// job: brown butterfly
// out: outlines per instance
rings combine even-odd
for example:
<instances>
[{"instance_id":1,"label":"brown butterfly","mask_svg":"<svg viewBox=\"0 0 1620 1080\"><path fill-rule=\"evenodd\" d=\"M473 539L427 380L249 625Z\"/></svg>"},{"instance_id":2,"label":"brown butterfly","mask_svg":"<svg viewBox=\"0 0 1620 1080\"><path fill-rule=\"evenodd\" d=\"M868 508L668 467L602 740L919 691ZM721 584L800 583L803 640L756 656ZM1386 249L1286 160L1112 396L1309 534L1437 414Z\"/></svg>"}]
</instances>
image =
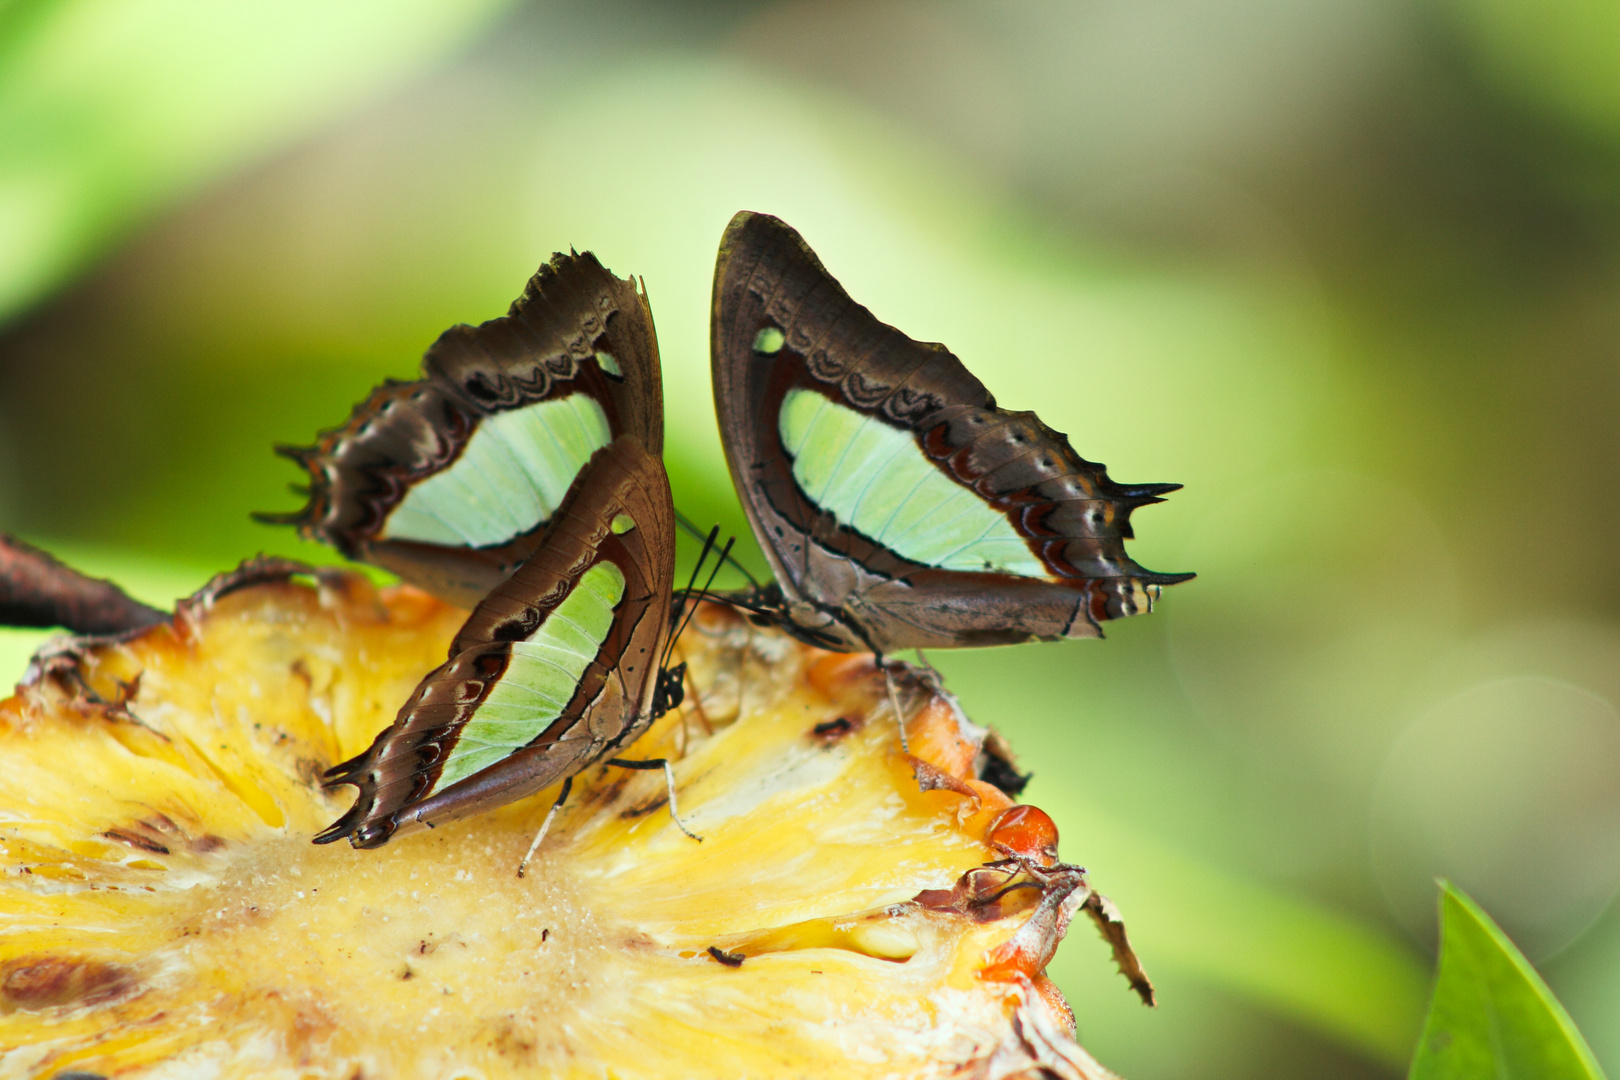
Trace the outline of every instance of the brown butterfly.
<instances>
[{"instance_id":1,"label":"brown butterfly","mask_svg":"<svg viewBox=\"0 0 1620 1080\"><path fill-rule=\"evenodd\" d=\"M675 543L673 506L664 466L632 435L623 435L593 455L560 504L535 553L479 603L451 645L449 660L427 676L368 750L328 772L328 786L352 784L360 789L354 806L314 840L325 844L347 836L356 847L378 847L404 827L437 825L504 804L564 781L559 807L575 774L634 742L656 718L680 701L682 669L664 669L670 644ZM626 767L670 769L665 761L612 761Z\"/></svg>"},{"instance_id":2,"label":"brown butterfly","mask_svg":"<svg viewBox=\"0 0 1620 1080\"><path fill-rule=\"evenodd\" d=\"M321 434L313 446L277 448L309 472L308 504L293 514L257 515L267 523L295 525L303 536L330 544L350 558L374 563L460 607L473 607L535 550L547 522L590 456L622 434L634 435L653 456L662 452L663 414L658 348L648 300L632 279L618 279L589 252L554 255L533 277L505 316L474 327L460 324L444 332L426 353L417 382L388 381L357 406L346 424Z\"/></svg>"},{"instance_id":3,"label":"brown butterfly","mask_svg":"<svg viewBox=\"0 0 1620 1080\"><path fill-rule=\"evenodd\" d=\"M1194 576L1148 572L1124 554L1132 511L1181 486L1176 484L1120 485L1099 464L1086 461L1033 413L1002 410L984 387L944 345L914 341L852 300L796 231L775 217L741 211L733 218L721 241L713 288L711 374L724 451L748 519L775 572L775 584L733 599L815 645L885 655L906 648L960 647L1099 636L1105 620L1148 611L1161 586Z\"/></svg>"}]
</instances>

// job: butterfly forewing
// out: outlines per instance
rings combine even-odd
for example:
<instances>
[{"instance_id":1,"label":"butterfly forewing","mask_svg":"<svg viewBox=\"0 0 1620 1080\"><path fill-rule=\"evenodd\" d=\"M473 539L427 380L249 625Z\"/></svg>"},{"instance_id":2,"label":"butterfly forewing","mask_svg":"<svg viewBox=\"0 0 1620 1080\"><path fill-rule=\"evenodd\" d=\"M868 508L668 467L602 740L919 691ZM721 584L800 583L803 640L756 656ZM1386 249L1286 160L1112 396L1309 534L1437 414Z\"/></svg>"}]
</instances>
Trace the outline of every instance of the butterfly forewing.
<instances>
[{"instance_id":1,"label":"butterfly forewing","mask_svg":"<svg viewBox=\"0 0 1620 1080\"><path fill-rule=\"evenodd\" d=\"M735 216L722 241L714 285L712 360L717 410L729 466L752 525L774 566L788 623L824 645L887 652L902 648L1008 643L1038 638L1096 636L1104 620L1147 610L1156 588L1191 576L1147 572L1124 553L1131 511L1179 485L1118 485L1034 415L1000 409L984 387L944 346L912 340L853 301L794 230L775 218L744 212Z\"/></svg>"},{"instance_id":2,"label":"butterfly forewing","mask_svg":"<svg viewBox=\"0 0 1620 1080\"><path fill-rule=\"evenodd\" d=\"M589 253L554 256L532 279L506 316L474 327L459 324L441 335L423 358L423 379L378 387L342 427L323 433L314 447L284 450L310 472L310 501L300 513L271 519L295 524L304 535L333 545L350 557L376 563L452 602L470 608L530 554L586 460L621 434L632 434L654 455L662 451L662 406L658 351L649 305L632 280L615 277Z\"/></svg>"},{"instance_id":3,"label":"butterfly forewing","mask_svg":"<svg viewBox=\"0 0 1620 1080\"><path fill-rule=\"evenodd\" d=\"M513 801L564 779L636 738L651 721L660 652L669 632L675 544L673 507L663 466L631 435L597 452L577 479L536 552L479 604L452 643L449 661L426 677L395 719L366 752L332 770L329 784L355 784L361 791L353 808L316 839L321 843L348 836L357 847L378 846L404 825L442 823Z\"/></svg>"}]
</instances>

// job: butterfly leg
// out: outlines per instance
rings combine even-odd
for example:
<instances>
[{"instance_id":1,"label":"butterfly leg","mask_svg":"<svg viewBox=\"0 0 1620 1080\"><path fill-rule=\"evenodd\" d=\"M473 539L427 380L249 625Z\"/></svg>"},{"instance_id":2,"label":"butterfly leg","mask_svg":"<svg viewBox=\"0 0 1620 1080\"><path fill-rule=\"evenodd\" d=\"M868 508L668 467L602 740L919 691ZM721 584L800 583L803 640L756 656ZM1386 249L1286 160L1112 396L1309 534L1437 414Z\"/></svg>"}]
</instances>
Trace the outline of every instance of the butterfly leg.
<instances>
[{"instance_id":1,"label":"butterfly leg","mask_svg":"<svg viewBox=\"0 0 1620 1080\"><path fill-rule=\"evenodd\" d=\"M564 779L561 792L546 816L527 852L520 863L516 873L519 878L524 877L526 868L548 831L553 820L563 805L570 792L573 778L570 776Z\"/></svg>"},{"instance_id":2,"label":"butterfly leg","mask_svg":"<svg viewBox=\"0 0 1620 1080\"><path fill-rule=\"evenodd\" d=\"M692 832L681 820L678 814L676 798L676 787L671 764L667 759L659 758L634 761L625 759L613 758L606 761L607 765L634 770L662 769L665 776L671 817L682 832L694 840L701 842L702 837Z\"/></svg>"},{"instance_id":3,"label":"butterfly leg","mask_svg":"<svg viewBox=\"0 0 1620 1080\"><path fill-rule=\"evenodd\" d=\"M924 690L936 694L943 694L943 677L939 670L932 665L925 655L922 649L916 649L915 653L917 658L918 666L921 670L920 679Z\"/></svg>"},{"instance_id":4,"label":"butterfly leg","mask_svg":"<svg viewBox=\"0 0 1620 1080\"><path fill-rule=\"evenodd\" d=\"M909 743L906 728L906 718L901 709L895 683L888 662L879 654L874 653L875 658L884 672L888 697L895 716L903 752L909 754Z\"/></svg>"},{"instance_id":5,"label":"butterfly leg","mask_svg":"<svg viewBox=\"0 0 1620 1080\"><path fill-rule=\"evenodd\" d=\"M906 729L906 718L901 708L895 683L890 667L890 661L874 648L873 650L874 661L884 674L888 697L894 714L900 738L903 753L909 754L909 742Z\"/></svg>"}]
</instances>

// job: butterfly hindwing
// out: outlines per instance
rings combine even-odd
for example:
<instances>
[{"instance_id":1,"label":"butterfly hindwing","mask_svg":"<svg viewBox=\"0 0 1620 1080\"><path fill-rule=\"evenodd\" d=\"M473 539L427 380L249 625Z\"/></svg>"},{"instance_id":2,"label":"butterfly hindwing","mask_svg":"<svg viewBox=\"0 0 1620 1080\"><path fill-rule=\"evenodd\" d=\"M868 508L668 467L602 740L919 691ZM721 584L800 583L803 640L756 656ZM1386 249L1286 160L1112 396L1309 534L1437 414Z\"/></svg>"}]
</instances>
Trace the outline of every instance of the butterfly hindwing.
<instances>
[{"instance_id":1,"label":"butterfly hindwing","mask_svg":"<svg viewBox=\"0 0 1620 1080\"><path fill-rule=\"evenodd\" d=\"M1002 410L977 378L942 345L914 341L852 300L796 232L776 218L744 212L735 216L722 241L714 282L712 360L716 405L729 466L752 525L774 567L788 624L821 644L856 650L991 644L1098 635L1101 621L1147 610L1158 587L1191 576L1148 572L1125 555L1131 511L1180 485L1118 485L1033 413Z\"/></svg>"},{"instance_id":2,"label":"butterfly hindwing","mask_svg":"<svg viewBox=\"0 0 1620 1080\"><path fill-rule=\"evenodd\" d=\"M272 519L295 524L304 536L331 544L350 557L378 564L451 602L470 608L529 555L585 461L619 435L632 434L653 454L661 453L663 422L659 360L650 307L632 280L617 278L588 253L554 256L533 278L506 316L476 326L456 325L441 335L424 357L422 378L413 382L392 381L374 390L342 427L323 433L313 447L283 450L310 472L310 499L302 512Z\"/></svg>"},{"instance_id":3,"label":"butterfly hindwing","mask_svg":"<svg viewBox=\"0 0 1620 1080\"><path fill-rule=\"evenodd\" d=\"M361 790L353 808L316 839L320 843L347 837L360 848L381 845L405 824L439 824L516 800L566 778L635 739L653 719L659 657L669 633L675 545L673 508L664 466L631 435L597 451L561 505L538 550L478 605L452 643L449 660L424 679L395 719L366 752L330 771L329 784L354 784Z\"/></svg>"}]
</instances>

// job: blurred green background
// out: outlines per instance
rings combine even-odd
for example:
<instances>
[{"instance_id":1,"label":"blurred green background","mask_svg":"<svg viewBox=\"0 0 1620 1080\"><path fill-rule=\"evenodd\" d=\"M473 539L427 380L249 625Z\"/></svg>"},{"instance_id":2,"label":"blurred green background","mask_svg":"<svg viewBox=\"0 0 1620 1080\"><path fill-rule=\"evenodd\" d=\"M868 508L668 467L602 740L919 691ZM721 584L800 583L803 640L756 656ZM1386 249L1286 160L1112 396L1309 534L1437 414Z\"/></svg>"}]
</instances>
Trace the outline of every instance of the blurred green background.
<instances>
[{"instance_id":1,"label":"blurred green background","mask_svg":"<svg viewBox=\"0 0 1620 1080\"><path fill-rule=\"evenodd\" d=\"M1059 818L1065 854L1121 905L1164 1005L1143 1010L1082 928L1053 965L1093 1053L1131 1078L1398 1076L1419 1028L1433 958L1435 874L1478 898L1548 977L1611 1074L1620 1072L1620 617L1616 514L1620 337L1620 6L1613 0L1160 0L1144 3L676 2L17 0L0 6L0 525L162 603L256 550L331 559L246 515L296 505L270 443L307 441L386 375L407 377L440 329L499 315L548 253L574 245L646 280L661 335L675 497L686 513L746 533L720 457L707 377L707 305L715 243L735 209L768 210L797 226L854 296L916 338L947 342L1010 408L1032 407L1120 480L1186 483L1166 505L1141 512L1133 552L1147 567L1200 573L1103 641L931 655L972 716L1006 731L1037 775L1028 795ZM12 674L41 635L0 636L0 663Z\"/></svg>"}]
</instances>

